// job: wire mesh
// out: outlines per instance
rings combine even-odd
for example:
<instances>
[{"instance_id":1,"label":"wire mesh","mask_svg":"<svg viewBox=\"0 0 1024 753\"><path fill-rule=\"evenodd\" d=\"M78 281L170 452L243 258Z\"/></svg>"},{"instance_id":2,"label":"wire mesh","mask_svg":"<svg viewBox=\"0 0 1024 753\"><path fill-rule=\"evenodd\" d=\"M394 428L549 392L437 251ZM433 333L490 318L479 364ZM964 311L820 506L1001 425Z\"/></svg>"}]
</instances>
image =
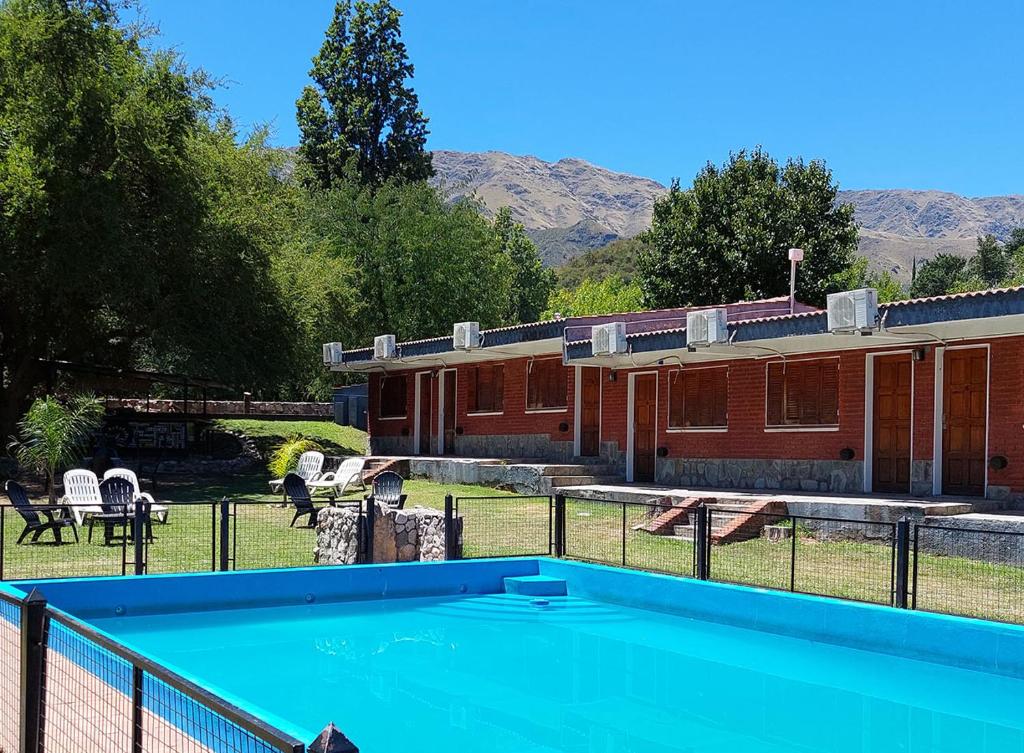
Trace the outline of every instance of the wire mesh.
<instances>
[{"instance_id":1,"label":"wire mesh","mask_svg":"<svg viewBox=\"0 0 1024 753\"><path fill-rule=\"evenodd\" d=\"M250 717L248 726L242 726L225 715L226 703L180 680L172 686L169 672L157 669L150 671L135 661L143 661L125 649L123 654L95 641L74 625L52 615L49 621L43 739L42 750L48 753L99 751L118 753L264 753L301 750L302 746L270 727ZM193 687L193 693L184 692L180 687ZM264 729L262 736L251 730Z\"/></svg>"},{"instance_id":2,"label":"wire mesh","mask_svg":"<svg viewBox=\"0 0 1024 753\"><path fill-rule=\"evenodd\" d=\"M641 503L571 497L567 497L565 503L565 556L573 559L687 576L694 575L694 541L695 521L692 514L655 500Z\"/></svg>"},{"instance_id":3,"label":"wire mesh","mask_svg":"<svg viewBox=\"0 0 1024 753\"><path fill-rule=\"evenodd\" d=\"M315 564L315 548L316 542L315 517L301 516L296 520L296 508L292 505L269 504L264 502L239 501L231 504L230 547L232 568L238 570L307 567ZM316 509L324 506L317 501Z\"/></svg>"},{"instance_id":4,"label":"wire mesh","mask_svg":"<svg viewBox=\"0 0 1024 753\"><path fill-rule=\"evenodd\" d=\"M44 524L51 520L65 520L67 525L54 526L41 530L36 523L27 521L12 505L4 504L0 506L0 580L13 580L120 575L124 572L125 541L117 535L105 544L103 526L96 526L92 542L88 542L88 527L72 524L71 514L65 506L44 504L33 505L33 510Z\"/></svg>"},{"instance_id":5,"label":"wire mesh","mask_svg":"<svg viewBox=\"0 0 1024 753\"><path fill-rule=\"evenodd\" d=\"M1021 596L1024 591L1024 533L977 529L968 529L919 524L914 527L913 542L912 607L917 609L1024 624L1024 601Z\"/></svg>"},{"instance_id":6,"label":"wire mesh","mask_svg":"<svg viewBox=\"0 0 1024 753\"><path fill-rule=\"evenodd\" d=\"M17 751L19 746L19 716L21 671L20 666L20 635L21 605L0 595L0 751Z\"/></svg>"},{"instance_id":7,"label":"wire mesh","mask_svg":"<svg viewBox=\"0 0 1024 753\"><path fill-rule=\"evenodd\" d=\"M869 521L833 519L747 511L740 508L726 509L709 509L709 576L711 580L885 604L892 603L893 593L895 524Z\"/></svg>"},{"instance_id":8,"label":"wire mesh","mask_svg":"<svg viewBox=\"0 0 1024 753\"><path fill-rule=\"evenodd\" d=\"M205 572L217 569L218 559L218 515L219 503L161 503L167 507L165 522L161 523L154 515L146 531L151 535L144 538L145 544L144 560L146 573L172 573ZM133 551L128 552L129 563L133 561Z\"/></svg>"},{"instance_id":9,"label":"wire mesh","mask_svg":"<svg viewBox=\"0 0 1024 753\"><path fill-rule=\"evenodd\" d=\"M132 667L130 663L74 631L59 621L51 618L49 622L46 661L46 686L43 703L43 750L47 753L80 753L84 751L109 751L116 753L132 751L132 717L131 691Z\"/></svg>"},{"instance_id":10,"label":"wire mesh","mask_svg":"<svg viewBox=\"0 0 1024 753\"><path fill-rule=\"evenodd\" d=\"M454 499L454 515L462 520L462 557L467 559L486 557L519 556L548 556L551 552L553 525L553 514L551 497L543 495L532 496L460 497Z\"/></svg>"}]
</instances>

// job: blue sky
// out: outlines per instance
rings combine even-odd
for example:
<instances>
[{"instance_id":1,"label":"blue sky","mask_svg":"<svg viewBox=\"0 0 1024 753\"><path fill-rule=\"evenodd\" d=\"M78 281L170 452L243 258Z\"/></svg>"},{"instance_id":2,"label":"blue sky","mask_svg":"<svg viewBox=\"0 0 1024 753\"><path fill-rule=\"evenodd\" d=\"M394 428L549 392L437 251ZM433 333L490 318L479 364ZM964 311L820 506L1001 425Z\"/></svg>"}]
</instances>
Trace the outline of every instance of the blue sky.
<instances>
[{"instance_id":1,"label":"blue sky","mask_svg":"<svg viewBox=\"0 0 1024 753\"><path fill-rule=\"evenodd\" d=\"M497 150L554 160L569 156L665 182L678 175L686 185L706 161L723 162L731 150L760 144L780 160L790 155L825 159L843 188L935 188L975 196L1024 193L1024 4L1021 0L958 2L828 2L727 2L556 0L394 0L403 13L403 32L416 72L414 86L430 122L430 149ZM226 82L214 97L245 128L257 123L272 124L275 144L297 144L294 106L333 10L333 0L143 0L149 20L161 27L160 45L177 48L191 66L201 66Z\"/></svg>"}]
</instances>

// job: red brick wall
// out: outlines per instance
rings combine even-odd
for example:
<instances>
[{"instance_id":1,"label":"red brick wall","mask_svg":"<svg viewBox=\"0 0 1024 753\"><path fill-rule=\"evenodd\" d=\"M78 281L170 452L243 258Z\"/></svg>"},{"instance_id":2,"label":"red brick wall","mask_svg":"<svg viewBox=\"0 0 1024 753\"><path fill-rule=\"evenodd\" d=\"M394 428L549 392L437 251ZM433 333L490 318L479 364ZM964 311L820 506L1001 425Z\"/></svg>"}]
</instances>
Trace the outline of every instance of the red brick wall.
<instances>
[{"instance_id":1,"label":"red brick wall","mask_svg":"<svg viewBox=\"0 0 1024 753\"><path fill-rule=\"evenodd\" d=\"M567 407L563 410L526 411L527 370L530 358L503 360L504 370L503 412L499 415L476 415L468 413L468 395L466 387L473 365L461 365L454 367L457 373L457 426L462 427L464 436L487 435L548 434L554 441L569 441L573 440L575 388L574 370L566 367L567 389ZM407 376L407 415L405 420L384 420L378 418L380 374L371 374L369 388L369 429L371 436L388 437L401 436L404 428L411 439L414 431L415 391L415 370L398 372ZM434 441L432 446L436 448L439 373L440 369L432 369L434 376L431 380L431 435ZM568 431L562 432L559 427L563 423L568 425ZM559 362L562 356L554 356Z\"/></svg>"},{"instance_id":2,"label":"red brick wall","mask_svg":"<svg viewBox=\"0 0 1024 753\"><path fill-rule=\"evenodd\" d=\"M864 408L866 352L880 353L906 348L873 349L816 354L812 358L839 357L839 427L829 431L799 430L774 431L765 429L765 368L770 359L735 361L729 363L728 430L723 432L668 431L669 377L678 366L659 366L658 443L669 450L669 457L807 460L837 460L842 449L853 448L856 461L864 461ZM1024 492L1024 336L990 340L989 457L1002 454L1010 460L1006 470L989 469L989 485L1008 486L1015 492ZM458 424L467 436L482 435L547 434L554 441L572 441L574 428L575 376L571 366L568 370L568 408L557 412L528 412L525 408L528 358L505 360L503 415L467 416L466 380L471 366L458 366ZM929 462L933 458L935 346L927 346L925 360L914 363L914 409L913 458ZM602 368L602 442L617 442L621 452L626 450L628 369L615 372L615 381L609 380L610 369ZM399 436L405 427L412 442L415 382L409 370L407 420L375 420L380 375L371 375L369 396L371 436ZM437 424L437 378L431 379L432 436ZM570 429L563 433L558 426L564 422Z\"/></svg>"}]
</instances>

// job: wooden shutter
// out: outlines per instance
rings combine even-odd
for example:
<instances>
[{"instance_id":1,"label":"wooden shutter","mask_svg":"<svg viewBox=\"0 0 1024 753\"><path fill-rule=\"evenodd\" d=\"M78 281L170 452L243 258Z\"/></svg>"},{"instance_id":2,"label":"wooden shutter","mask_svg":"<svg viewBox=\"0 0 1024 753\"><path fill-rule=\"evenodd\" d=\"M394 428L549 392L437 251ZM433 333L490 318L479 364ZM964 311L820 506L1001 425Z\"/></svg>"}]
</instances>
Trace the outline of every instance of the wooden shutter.
<instances>
[{"instance_id":1,"label":"wooden shutter","mask_svg":"<svg viewBox=\"0 0 1024 753\"><path fill-rule=\"evenodd\" d=\"M710 391L713 397L712 425L718 427L727 427L728 385L728 368L709 370L712 383Z\"/></svg>"},{"instance_id":2,"label":"wooden shutter","mask_svg":"<svg viewBox=\"0 0 1024 753\"><path fill-rule=\"evenodd\" d=\"M838 414L839 386L839 363L837 359L822 362L821 368L820 387L821 386L819 419L821 424L839 424Z\"/></svg>"},{"instance_id":3,"label":"wooden shutter","mask_svg":"<svg viewBox=\"0 0 1024 753\"><path fill-rule=\"evenodd\" d=\"M669 382L669 428L681 428L685 426L684 405L684 373L681 371L675 371L670 375Z\"/></svg>"},{"instance_id":4,"label":"wooden shutter","mask_svg":"<svg viewBox=\"0 0 1024 753\"><path fill-rule=\"evenodd\" d=\"M492 410L499 412L503 411L503 374L504 368L501 364L493 366L492 390L493 388L493 401Z\"/></svg>"},{"instance_id":5,"label":"wooden shutter","mask_svg":"<svg viewBox=\"0 0 1024 753\"><path fill-rule=\"evenodd\" d=\"M540 376L540 362L529 362L527 365L527 409L535 409L540 407L539 402L539 388L538 388Z\"/></svg>"},{"instance_id":6,"label":"wooden shutter","mask_svg":"<svg viewBox=\"0 0 1024 753\"><path fill-rule=\"evenodd\" d=\"M401 417L406 415L407 391L406 376L384 376L381 383L381 398L380 417Z\"/></svg>"},{"instance_id":7,"label":"wooden shutter","mask_svg":"<svg viewBox=\"0 0 1024 753\"><path fill-rule=\"evenodd\" d=\"M466 380L467 384L467 400L468 412L477 412L480 410L479 403L479 394L477 382L479 377L480 367L471 369Z\"/></svg>"},{"instance_id":8,"label":"wooden shutter","mask_svg":"<svg viewBox=\"0 0 1024 753\"><path fill-rule=\"evenodd\" d=\"M770 363L767 367L766 390L767 415L766 419L769 426L777 426L783 424L783 407L785 391L783 363Z\"/></svg>"}]
</instances>

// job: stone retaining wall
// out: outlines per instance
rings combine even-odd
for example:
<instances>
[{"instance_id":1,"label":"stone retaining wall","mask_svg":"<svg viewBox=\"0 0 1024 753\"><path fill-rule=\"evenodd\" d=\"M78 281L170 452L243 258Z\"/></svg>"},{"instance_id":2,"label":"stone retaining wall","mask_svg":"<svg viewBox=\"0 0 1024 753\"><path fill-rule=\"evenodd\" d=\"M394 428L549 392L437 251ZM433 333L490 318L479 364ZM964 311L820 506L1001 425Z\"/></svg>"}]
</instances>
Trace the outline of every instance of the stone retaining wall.
<instances>
[{"instance_id":1,"label":"stone retaining wall","mask_svg":"<svg viewBox=\"0 0 1024 753\"><path fill-rule=\"evenodd\" d=\"M333 404L328 402L249 401L247 408L244 400L208 400L205 404L207 413L215 415L259 416L311 416L328 418L333 417ZM184 400L156 399L107 399L105 408L111 412L125 409L143 413L151 413L172 415L185 413L185 405ZM202 412L204 403L201 399L189 399L188 404L189 413L194 415Z\"/></svg>"},{"instance_id":2,"label":"stone retaining wall","mask_svg":"<svg viewBox=\"0 0 1024 753\"><path fill-rule=\"evenodd\" d=\"M445 559L445 528L443 511L421 507L399 510L375 502L374 514L373 562L378 563L425 561L440 561ZM328 565L354 564L366 561L363 549L360 509L353 507L327 507L320 510L317 518L314 560L317 564Z\"/></svg>"},{"instance_id":3,"label":"stone retaining wall","mask_svg":"<svg viewBox=\"0 0 1024 753\"><path fill-rule=\"evenodd\" d=\"M810 492L855 493L863 491L863 464L859 461L824 460L690 459L668 457L657 459L657 484L678 485L691 488L771 489Z\"/></svg>"}]
</instances>

